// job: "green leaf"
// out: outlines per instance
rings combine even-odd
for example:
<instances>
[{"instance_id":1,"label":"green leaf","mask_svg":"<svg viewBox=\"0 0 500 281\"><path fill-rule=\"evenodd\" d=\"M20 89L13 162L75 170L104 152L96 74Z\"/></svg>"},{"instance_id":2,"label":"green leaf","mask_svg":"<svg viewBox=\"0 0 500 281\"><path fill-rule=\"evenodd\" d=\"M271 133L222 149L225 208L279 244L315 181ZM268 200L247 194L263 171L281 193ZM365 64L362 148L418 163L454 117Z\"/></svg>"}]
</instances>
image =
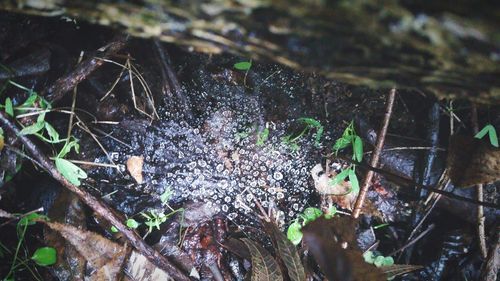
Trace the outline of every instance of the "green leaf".
<instances>
[{"instance_id":1,"label":"green leaf","mask_svg":"<svg viewBox=\"0 0 500 281\"><path fill-rule=\"evenodd\" d=\"M357 135L354 139L353 146L354 157L357 162L361 162L363 157L363 144L362 139L358 136Z\"/></svg>"},{"instance_id":2,"label":"green leaf","mask_svg":"<svg viewBox=\"0 0 500 281\"><path fill-rule=\"evenodd\" d=\"M336 152L347 147L351 144L351 137L344 137L337 139L333 147L333 150Z\"/></svg>"},{"instance_id":3,"label":"green leaf","mask_svg":"<svg viewBox=\"0 0 500 281\"><path fill-rule=\"evenodd\" d=\"M488 124L480 131L475 135L475 138L480 139L481 139L487 134L489 135L489 139L492 146L497 147L499 147L499 142L495 127L493 125L489 124Z\"/></svg>"},{"instance_id":4,"label":"green leaf","mask_svg":"<svg viewBox=\"0 0 500 281\"><path fill-rule=\"evenodd\" d=\"M299 118L298 121L301 122L302 122L313 127L318 128L322 127L321 123L317 120L312 118Z\"/></svg>"},{"instance_id":5,"label":"green leaf","mask_svg":"<svg viewBox=\"0 0 500 281\"><path fill-rule=\"evenodd\" d=\"M239 62L234 64L234 68L238 70L243 70L245 71L250 69L252 65L253 64L249 61L241 61L243 62Z\"/></svg>"},{"instance_id":6,"label":"green leaf","mask_svg":"<svg viewBox=\"0 0 500 281\"><path fill-rule=\"evenodd\" d=\"M348 176L349 176L349 180L351 184L352 190L350 190L356 194L358 193L360 188L359 186L359 182L354 170L353 169L349 169Z\"/></svg>"},{"instance_id":7,"label":"green leaf","mask_svg":"<svg viewBox=\"0 0 500 281\"><path fill-rule=\"evenodd\" d=\"M169 201L173 194L173 192L170 187L167 187L164 192L160 195L160 199L162 203L162 204L166 204Z\"/></svg>"},{"instance_id":8,"label":"green leaf","mask_svg":"<svg viewBox=\"0 0 500 281\"><path fill-rule=\"evenodd\" d=\"M55 264L57 260L57 253L55 249L51 247L43 247L37 249L31 258L34 261L39 265L42 266L49 266Z\"/></svg>"},{"instance_id":9,"label":"green leaf","mask_svg":"<svg viewBox=\"0 0 500 281\"><path fill-rule=\"evenodd\" d=\"M59 135L57 131L56 131L54 127L47 122L45 122L45 129L47 132L51 140L51 141L55 142L59 141Z\"/></svg>"},{"instance_id":10,"label":"green leaf","mask_svg":"<svg viewBox=\"0 0 500 281\"><path fill-rule=\"evenodd\" d=\"M265 129L261 131L258 135L258 138L256 144L258 146L263 146L266 140L268 139L269 135L269 128L266 127Z\"/></svg>"},{"instance_id":11,"label":"green leaf","mask_svg":"<svg viewBox=\"0 0 500 281\"><path fill-rule=\"evenodd\" d=\"M26 216L25 216L19 220L18 225L18 226L33 225L35 224L37 219L49 220L47 216L36 213L32 213Z\"/></svg>"},{"instance_id":12,"label":"green leaf","mask_svg":"<svg viewBox=\"0 0 500 281\"><path fill-rule=\"evenodd\" d=\"M127 219L126 223L127 227L131 228L132 229L136 229L140 224L134 219L130 218L128 219Z\"/></svg>"},{"instance_id":13,"label":"green leaf","mask_svg":"<svg viewBox=\"0 0 500 281\"><path fill-rule=\"evenodd\" d=\"M312 207L309 207L304 210L303 215L306 223L313 221L322 216L323 212L320 209Z\"/></svg>"},{"instance_id":14,"label":"green leaf","mask_svg":"<svg viewBox=\"0 0 500 281\"><path fill-rule=\"evenodd\" d=\"M348 176L350 169L345 169L338 174L331 180L330 180L329 184L332 186L334 186L345 180Z\"/></svg>"},{"instance_id":15,"label":"green leaf","mask_svg":"<svg viewBox=\"0 0 500 281\"><path fill-rule=\"evenodd\" d=\"M14 111L12 102L10 98L8 96L5 100L5 110L6 114L12 117L14 117Z\"/></svg>"},{"instance_id":16,"label":"green leaf","mask_svg":"<svg viewBox=\"0 0 500 281\"><path fill-rule=\"evenodd\" d=\"M301 232L302 226L298 221L294 221L288 228L287 233L287 238L293 243L291 244L297 245L301 242L303 235L302 230Z\"/></svg>"},{"instance_id":17,"label":"green leaf","mask_svg":"<svg viewBox=\"0 0 500 281\"><path fill-rule=\"evenodd\" d=\"M31 125L23 128L20 132L19 134L22 135L30 135L38 133L39 131L43 129L45 125L44 122L38 122L36 123Z\"/></svg>"},{"instance_id":18,"label":"green leaf","mask_svg":"<svg viewBox=\"0 0 500 281\"><path fill-rule=\"evenodd\" d=\"M114 233L120 232L119 231L115 226L111 226L110 231Z\"/></svg>"},{"instance_id":19,"label":"green leaf","mask_svg":"<svg viewBox=\"0 0 500 281\"><path fill-rule=\"evenodd\" d=\"M71 148L75 148L74 149L78 154L79 148L78 140L74 139L73 140L66 143L65 144L59 153L57 157L60 158L64 158L71 150Z\"/></svg>"},{"instance_id":20,"label":"green leaf","mask_svg":"<svg viewBox=\"0 0 500 281\"><path fill-rule=\"evenodd\" d=\"M87 174L80 168L74 164L69 161L65 159L60 158L56 158L55 161L56 167L59 172L70 182L74 185L78 186L81 184L80 179L85 179L87 178Z\"/></svg>"}]
</instances>

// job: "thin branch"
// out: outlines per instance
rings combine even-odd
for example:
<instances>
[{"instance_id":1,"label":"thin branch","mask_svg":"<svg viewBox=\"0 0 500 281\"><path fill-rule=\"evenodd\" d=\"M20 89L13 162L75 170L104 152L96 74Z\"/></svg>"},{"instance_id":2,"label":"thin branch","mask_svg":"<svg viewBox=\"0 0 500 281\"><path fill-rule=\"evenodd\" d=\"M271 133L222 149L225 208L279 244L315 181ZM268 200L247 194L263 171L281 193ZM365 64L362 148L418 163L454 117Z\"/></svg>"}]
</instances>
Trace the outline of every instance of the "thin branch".
<instances>
[{"instance_id":1,"label":"thin branch","mask_svg":"<svg viewBox=\"0 0 500 281\"><path fill-rule=\"evenodd\" d=\"M92 73L101 66L104 62L101 58L108 58L114 55L122 49L126 44L128 36L119 35L113 39L110 43L105 46L100 48L98 51L104 50L102 54L98 54L100 58L93 56L79 63L73 71L55 81L46 91L43 96L50 102L53 103L63 98L66 93L70 91L89 76Z\"/></svg>"},{"instance_id":2,"label":"thin branch","mask_svg":"<svg viewBox=\"0 0 500 281\"><path fill-rule=\"evenodd\" d=\"M377 135L377 140L370 164L373 167L377 167L382 149L384 144L386 134L390 118L391 118L392 112L393 107L396 94L396 89L392 88L387 98L386 107L384 118L380 131ZM354 207L353 214L353 218L358 218L362 207L370 184L374 173L371 169L366 174Z\"/></svg>"},{"instance_id":3,"label":"thin branch","mask_svg":"<svg viewBox=\"0 0 500 281\"><path fill-rule=\"evenodd\" d=\"M26 150L38 161L47 172L65 188L77 195L80 199L94 211L113 225L123 234L133 247L159 267L163 269L171 275L176 280L190 280L185 274L162 255L144 242L135 232L125 226L121 219L115 214L113 210L106 205L98 198L72 184L58 172L53 162L49 160L35 144L25 135L21 135L18 127L2 112L0 112L0 124L19 138L24 145Z\"/></svg>"},{"instance_id":4,"label":"thin branch","mask_svg":"<svg viewBox=\"0 0 500 281\"><path fill-rule=\"evenodd\" d=\"M485 219L484 210L483 206L479 205L477 207L477 225L479 245L480 251L483 258L487 258L487 251L485 233ZM473 130L475 135L479 131L477 115L477 108L474 103L472 106L472 114L471 118ZM477 196L477 200L482 201L484 200L484 195L483 184L476 184Z\"/></svg>"}]
</instances>

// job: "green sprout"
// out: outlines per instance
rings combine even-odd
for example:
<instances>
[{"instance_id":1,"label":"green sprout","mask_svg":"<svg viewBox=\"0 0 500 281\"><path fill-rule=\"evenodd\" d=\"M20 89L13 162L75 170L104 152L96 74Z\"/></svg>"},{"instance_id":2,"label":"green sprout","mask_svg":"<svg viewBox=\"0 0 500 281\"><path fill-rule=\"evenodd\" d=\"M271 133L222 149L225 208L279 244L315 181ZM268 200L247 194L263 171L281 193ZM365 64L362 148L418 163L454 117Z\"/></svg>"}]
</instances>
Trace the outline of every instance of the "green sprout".
<instances>
[{"instance_id":1,"label":"green sprout","mask_svg":"<svg viewBox=\"0 0 500 281\"><path fill-rule=\"evenodd\" d=\"M295 135L288 135L282 138L282 143L290 146L293 151L297 151L299 147L297 141L312 130L315 130L314 137L315 146L319 147L322 143L320 142L324 132L324 128L318 120L311 118L304 118L306 117L297 119L297 121L306 126L302 129L299 133Z\"/></svg>"},{"instance_id":2,"label":"green sprout","mask_svg":"<svg viewBox=\"0 0 500 281\"><path fill-rule=\"evenodd\" d=\"M265 142L268 139L270 131L268 127L267 127L262 130L262 131L258 133L257 138L256 146L263 146Z\"/></svg>"},{"instance_id":3,"label":"green sprout","mask_svg":"<svg viewBox=\"0 0 500 281\"><path fill-rule=\"evenodd\" d=\"M364 261L377 267L391 266L394 265L394 260L391 256L386 257L377 252L369 251L368 251L363 254Z\"/></svg>"},{"instance_id":4,"label":"green sprout","mask_svg":"<svg viewBox=\"0 0 500 281\"><path fill-rule=\"evenodd\" d=\"M354 123L352 120L344 131L341 137L337 139L333 147L334 153L338 154L339 151L348 147L352 145L353 153L352 159L358 162L361 162L363 158L363 144L362 140L356 133L354 127ZM330 185L336 185L342 182L348 178L351 184L351 189L348 193L352 192L356 193L360 190L359 181L355 172L356 165L352 164L347 168L343 170L338 174L330 181Z\"/></svg>"},{"instance_id":5,"label":"green sprout","mask_svg":"<svg viewBox=\"0 0 500 281\"><path fill-rule=\"evenodd\" d=\"M499 147L499 142L495 127L493 125L489 124L485 125L482 130L478 132L475 136L475 138L480 139L481 139L487 134L488 134L491 145L495 147Z\"/></svg>"},{"instance_id":6,"label":"green sprout","mask_svg":"<svg viewBox=\"0 0 500 281\"><path fill-rule=\"evenodd\" d=\"M247 71L251 68L252 64L252 62L250 61L242 61L234 64L234 68L238 70Z\"/></svg>"}]
</instances>

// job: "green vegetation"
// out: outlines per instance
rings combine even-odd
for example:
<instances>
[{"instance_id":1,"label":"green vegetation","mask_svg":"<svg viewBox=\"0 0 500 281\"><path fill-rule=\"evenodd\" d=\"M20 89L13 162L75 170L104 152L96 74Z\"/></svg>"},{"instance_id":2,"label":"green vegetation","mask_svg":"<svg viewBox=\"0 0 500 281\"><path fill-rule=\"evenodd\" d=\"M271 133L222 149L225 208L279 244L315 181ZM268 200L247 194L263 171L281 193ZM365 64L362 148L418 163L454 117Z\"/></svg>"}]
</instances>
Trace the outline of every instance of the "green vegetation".
<instances>
[{"instance_id":1,"label":"green vegetation","mask_svg":"<svg viewBox=\"0 0 500 281\"><path fill-rule=\"evenodd\" d=\"M27 257L28 250L24 246L24 240L28 227L28 226L36 224L36 220L49 220L46 216L35 213L31 213L23 217L18 221L16 229L17 230L18 242L15 251L13 252L0 243L0 256L9 254L13 255L11 266L9 271L2 280L7 281L15 280L15 274L22 268L23 268L29 271L34 279L39 281L43 279L38 272L34 270L32 262L39 266L49 266L55 264L57 257L57 253L55 249L51 247L43 247L36 250L30 258ZM25 257L21 259L20 254L24 253Z\"/></svg>"},{"instance_id":2,"label":"green vegetation","mask_svg":"<svg viewBox=\"0 0 500 281\"><path fill-rule=\"evenodd\" d=\"M499 147L499 142L497 134L495 129L493 125L489 124L485 125L482 130L478 132L475 136L475 138L480 139L481 139L487 134L488 134L491 145L495 147Z\"/></svg>"},{"instance_id":3,"label":"green vegetation","mask_svg":"<svg viewBox=\"0 0 500 281\"><path fill-rule=\"evenodd\" d=\"M81 184L80 179L87 179L87 174L78 166L63 158L73 149L78 153L79 149L78 140L72 136L62 139L57 131L45 118L47 113L52 111L52 105L34 91L12 81L8 81L9 84L25 91L29 94L28 98L19 106L14 106L10 98L6 97L4 105L0 105L9 116L18 118L32 116L37 116L36 122L30 125L24 126L20 132L20 135L34 135L42 141L49 144L57 144L64 143L59 153L54 158L56 169L71 183L77 186Z\"/></svg>"},{"instance_id":4,"label":"green vegetation","mask_svg":"<svg viewBox=\"0 0 500 281\"><path fill-rule=\"evenodd\" d=\"M234 64L234 68L238 70L247 71L251 68L252 64L252 62L250 61L242 61Z\"/></svg>"},{"instance_id":5,"label":"green vegetation","mask_svg":"<svg viewBox=\"0 0 500 281\"><path fill-rule=\"evenodd\" d=\"M363 254L364 261L377 267L381 267L394 265L394 260L391 256L386 257L377 252L369 251L368 251Z\"/></svg>"},{"instance_id":6,"label":"green vegetation","mask_svg":"<svg viewBox=\"0 0 500 281\"><path fill-rule=\"evenodd\" d=\"M263 146L265 142L268 139L270 131L268 127L267 127L262 130L262 131L258 133L257 138L256 146Z\"/></svg>"},{"instance_id":7,"label":"green vegetation","mask_svg":"<svg viewBox=\"0 0 500 281\"><path fill-rule=\"evenodd\" d=\"M283 143L290 146L292 150L296 151L299 147L297 143L298 140L311 131L315 130L314 137L315 146L319 147L321 144L321 139L324 132L324 128L318 120L311 118L299 118L297 121L303 125L304 125L303 129L299 133L294 135L295 134L288 135L282 138Z\"/></svg>"},{"instance_id":8,"label":"green vegetation","mask_svg":"<svg viewBox=\"0 0 500 281\"><path fill-rule=\"evenodd\" d=\"M356 134L353 121L351 121L347 128L344 131L341 137L337 139L333 147L335 155L341 150L346 148L352 146L353 155L352 159L358 162L361 162L363 158L363 143L360 137ZM351 188L350 192L359 192L359 182L355 172L356 165L352 164L347 168L343 170L335 177L330 181L330 185L334 185L338 184L348 178L351 184Z\"/></svg>"},{"instance_id":9,"label":"green vegetation","mask_svg":"<svg viewBox=\"0 0 500 281\"><path fill-rule=\"evenodd\" d=\"M298 245L301 241L303 236L302 229L304 226L313 221L324 215L326 219L331 219L335 215L337 211L335 207L331 206L325 214L320 209L312 207L306 208L303 213L298 215L297 219L294 220L290 225L287 230L287 237L294 245Z\"/></svg>"}]
</instances>

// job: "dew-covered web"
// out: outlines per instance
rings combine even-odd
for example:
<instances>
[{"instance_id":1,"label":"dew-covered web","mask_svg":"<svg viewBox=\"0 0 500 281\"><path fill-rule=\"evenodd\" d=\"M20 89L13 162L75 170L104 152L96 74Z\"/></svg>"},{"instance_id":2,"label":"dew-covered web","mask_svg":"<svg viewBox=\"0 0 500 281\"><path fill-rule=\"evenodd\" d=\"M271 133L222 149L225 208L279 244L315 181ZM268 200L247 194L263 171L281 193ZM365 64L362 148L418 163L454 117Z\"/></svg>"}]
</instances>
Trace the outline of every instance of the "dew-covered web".
<instances>
[{"instance_id":1,"label":"dew-covered web","mask_svg":"<svg viewBox=\"0 0 500 281\"><path fill-rule=\"evenodd\" d=\"M169 203L174 204L191 201L198 202L207 202L215 212L221 212L233 220L238 220L255 217L257 210L253 196L265 208L272 205L282 214L284 219L291 219L306 206L314 188L309 172L318 162L319 149L314 146L311 133L297 140L298 147L293 147L282 140L289 132L290 127L296 125L295 108L288 108L285 113L277 110L271 112L268 108L279 108L281 104L269 104L277 101L275 97L268 101L264 96L267 92L264 86L257 90L249 91L240 85L233 85L207 78L203 85L196 89L187 87L183 89L190 98L190 106L197 120L176 120L177 116L166 113L164 120L145 126L140 130L126 130L120 133L120 137L126 140L130 148L125 148L115 143L113 152L117 152L117 162L125 163L127 158L134 155L144 157L143 174L145 183L134 186L142 192L153 195L156 200L165 190L170 189L173 193ZM301 90L293 87L300 77L288 76L284 79L277 76L273 87L279 82L281 92L274 91L273 95L285 95L287 99L296 99L296 93ZM264 130L268 130L269 134L261 144L257 140ZM110 177L119 177L119 173L111 173ZM135 185L131 182L128 187Z\"/></svg>"}]
</instances>

